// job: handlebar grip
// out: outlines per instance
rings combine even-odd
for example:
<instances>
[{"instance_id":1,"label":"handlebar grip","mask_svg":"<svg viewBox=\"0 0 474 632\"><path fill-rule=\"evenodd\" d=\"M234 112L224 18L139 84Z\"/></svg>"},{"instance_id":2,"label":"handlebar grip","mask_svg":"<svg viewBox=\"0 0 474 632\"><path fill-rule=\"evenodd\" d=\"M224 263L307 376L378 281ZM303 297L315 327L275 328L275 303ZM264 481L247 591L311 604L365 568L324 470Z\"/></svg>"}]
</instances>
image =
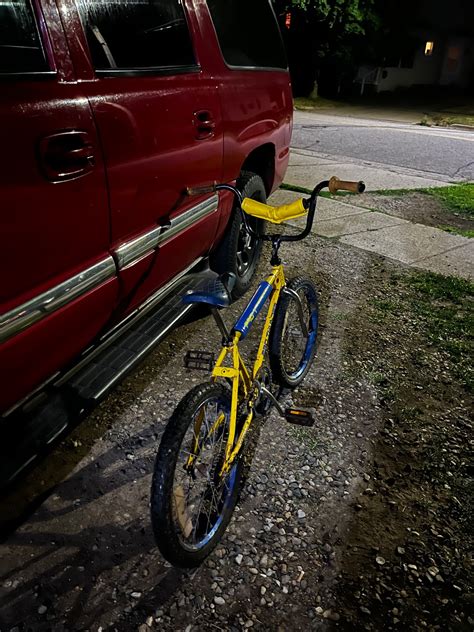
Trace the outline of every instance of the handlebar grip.
<instances>
[{"instance_id":1,"label":"handlebar grip","mask_svg":"<svg viewBox=\"0 0 474 632\"><path fill-rule=\"evenodd\" d=\"M329 184L328 188L331 193L335 193L339 190L343 190L352 192L357 193L363 193L365 189L365 183L362 181L357 182L349 181L343 181L334 176L329 180Z\"/></svg>"},{"instance_id":2,"label":"handlebar grip","mask_svg":"<svg viewBox=\"0 0 474 632\"><path fill-rule=\"evenodd\" d=\"M287 220L294 219L307 214L303 199L300 199L290 204L274 207L249 198L245 198L242 203L242 208L246 213L255 217L269 221L276 224L279 224Z\"/></svg>"}]
</instances>

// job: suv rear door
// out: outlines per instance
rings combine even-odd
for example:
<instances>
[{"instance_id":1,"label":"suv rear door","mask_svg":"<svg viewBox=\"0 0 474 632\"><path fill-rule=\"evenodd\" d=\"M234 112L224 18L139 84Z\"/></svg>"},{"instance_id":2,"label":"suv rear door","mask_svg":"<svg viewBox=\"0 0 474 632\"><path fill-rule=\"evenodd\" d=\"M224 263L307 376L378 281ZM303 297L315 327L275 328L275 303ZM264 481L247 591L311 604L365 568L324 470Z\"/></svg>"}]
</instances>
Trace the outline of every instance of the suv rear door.
<instances>
[{"instance_id":1,"label":"suv rear door","mask_svg":"<svg viewBox=\"0 0 474 632\"><path fill-rule=\"evenodd\" d=\"M109 218L104 166L90 106L74 76L57 10L53 2L44 1L45 15L39 6L26 0L5 0L0 7L0 144L3 154L0 176L0 344L0 411L5 410L79 353L91 340L109 318L116 301L117 285L114 262L109 253Z\"/></svg>"},{"instance_id":2,"label":"suv rear door","mask_svg":"<svg viewBox=\"0 0 474 632\"><path fill-rule=\"evenodd\" d=\"M289 146L292 128L293 102L286 55L279 27L270 0L207 0L208 14L202 13L203 22L210 17L210 30L217 39L222 54L217 56L213 72L218 81L223 113L225 133L224 144L224 180L228 181L237 176L244 161L258 147L266 157L271 155L269 172L263 173L268 192L280 185L289 161Z\"/></svg>"},{"instance_id":3,"label":"suv rear door","mask_svg":"<svg viewBox=\"0 0 474 632\"><path fill-rule=\"evenodd\" d=\"M218 223L218 197L213 195L191 198L184 196L184 189L220 179L222 171L223 139L220 103L216 84L199 64L190 35L198 30L192 3L179 0L77 0L78 15L72 5L62 4L70 29L76 35L70 41L73 57L91 105L99 131L107 169L111 209L112 247L120 268L125 310L130 309L199 257L207 252L212 244Z\"/></svg>"}]
</instances>

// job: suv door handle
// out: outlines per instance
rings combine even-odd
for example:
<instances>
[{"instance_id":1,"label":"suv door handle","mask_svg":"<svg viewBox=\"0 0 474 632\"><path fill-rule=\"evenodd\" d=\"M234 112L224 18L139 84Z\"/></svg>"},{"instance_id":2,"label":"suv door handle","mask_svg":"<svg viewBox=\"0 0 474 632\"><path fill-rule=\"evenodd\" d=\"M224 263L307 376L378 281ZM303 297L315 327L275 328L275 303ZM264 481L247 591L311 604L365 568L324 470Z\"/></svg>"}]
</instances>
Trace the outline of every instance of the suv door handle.
<instances>
[{"instance_id":1,"label":"suv door handle","mask_svg":"<svg viewBox=\"0 0 474 632\"><path fill-rule=\"evenodd\" d=\"M88 132L76 130L56 133L42 138L39 144L39 157L41 168L45 177L49 180L54 181L60 181L67 180L79 177L90 171L94 168L95 162L94 146L91 140Z\"/></svg>"},{"instance_id":2,"label":"suv door handle","mask_svg":"<svg viewBox=\"0 0 474 632\"><path fill-rule=\"evenodd\" d=\"M199 140L204 140L213 137L216 125L214 118L211 112L207 110L202 110L194 113L194 125L196 129L196 138Z\"/></svg>"}]
</instances>

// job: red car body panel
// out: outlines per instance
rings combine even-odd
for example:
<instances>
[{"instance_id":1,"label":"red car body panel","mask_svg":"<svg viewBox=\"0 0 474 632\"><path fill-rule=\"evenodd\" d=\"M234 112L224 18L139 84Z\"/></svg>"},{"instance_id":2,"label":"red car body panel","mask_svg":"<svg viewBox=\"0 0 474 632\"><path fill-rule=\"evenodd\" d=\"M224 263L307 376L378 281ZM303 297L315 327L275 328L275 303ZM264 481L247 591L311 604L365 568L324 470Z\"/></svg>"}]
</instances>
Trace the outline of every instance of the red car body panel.
<instances>
[{"instance_id":1,"label":"red car body panel","mask_svg":"<svg viewBox=\"0 0 474 632\"><path fill-rule=\"evenodd\" d=\"M8 81L0 99L0 144L9 150L8 160L3 161L0 173L1 208L0 223L0 296L1 314L24 304L79 273L99 260L110 255L109 212L104 165L91 109L79 83L59 80L70 72L71 66L63 54L54 63L58 75L34 81ZM93 301L86 295L58 312L12 337L1 345L0 358L1 392L0 411L8 408L81 352L110 317L116 304L117 288L96 288ZM94 167L76 178L59 181L53 173L48 173L48 151L55 152L54 135L78 131L85 134L94 156ZM54 30L51 40L45 31L45 23L41 22L48 51L62 49L65 43L61 30Z\"/></svg>"},{"instance_id":2,"label":"red car body panel","mask_svg":"<svg viewBox=\"0 0 474 632\"><path fill-rule=\"evenodd\" d=\"M206 63L217 83L223 116L224 136L224 168L222 177L223 181L231 181L236 178L249 155L257 149L265 145L271 147L275 153L273 177L270 182L266 182L268 194L274 191L282 183L288 164L293 115L293 105L290 78L287 71L228 68L222 55L214 26L204 2L199 2L199 22L203 37L199 44L202 48L201 54L206 56ZM216 240L220 239L226 227L232 206L232 196L225 195L221 220Z\"/></svg>"},{"instance_id":3,"label":"red car body panel","mask_svg":"<svg viewBox=\"0 0 474 632\"><path fill-rule=\"evenodd\" d=\"M197 62L196 67L177 74L121 73L109 77L94 70L76 5L72 0L34 0L35 17L50 74L1 77L5 81L0 98L0 142L9 151L0 171L0 335L3 316L9 319L15 310L30 309L32 303L101 262L115 263L99 284L48 314L0 340L0 412L9 409L51 376L69 365L91 342L200 257L204 257L219 244L228 224L233 197L220 193L219 202L154 249L121 264L120 254L131 242L192 214L210 196L186 197L185 188L221 181L234 182L255 152L264 152L272 166L263 173L268 193L281 184L288 162L293 100L287 71L229 68L224 61L206 3L202 0L185 0L186 16ZM81 155L81 167L75 172L76 163L68 164L64 174L64 158L75 154ZM55 163L59 154L62 168Z\"/></svg>"},{"instance_id":4,"label":"red car body panel","mask_svg":"<svg viewBox=\"0 0 474 632\"><path fill-rule=\"evenodd\" d=\"M1 383L9 387L0 391L0 410L6 410L75 358L108 323L110 318L110 305L115 303L118 292L118 283L116 279L107 282L44 319L25 330L3 344L1 353L0 372Z\"/></svg>"},{"instance_id":5,"label":"red car body panel","mask_svg":"<svg viewBox=\"0 0 474 632\"><path fill-rule=\"evenodd\" d=\"M34 97L30 86L17 85L14 91L3 92L0 102L0 142L2 147L10 149L0 171L1 212L0 289L0 300L7 310L29 299L45 286L56 284L73 274L87 262L109 254L109 212L104 167L91 110L80 88L74 84L45 81L36 85ZM45 158L41 155L41 143L61 131L80 130L87 134L95 160L95 167L80 177L60 182L48 179L43 172Z\"/></svg>"}]
</instances>

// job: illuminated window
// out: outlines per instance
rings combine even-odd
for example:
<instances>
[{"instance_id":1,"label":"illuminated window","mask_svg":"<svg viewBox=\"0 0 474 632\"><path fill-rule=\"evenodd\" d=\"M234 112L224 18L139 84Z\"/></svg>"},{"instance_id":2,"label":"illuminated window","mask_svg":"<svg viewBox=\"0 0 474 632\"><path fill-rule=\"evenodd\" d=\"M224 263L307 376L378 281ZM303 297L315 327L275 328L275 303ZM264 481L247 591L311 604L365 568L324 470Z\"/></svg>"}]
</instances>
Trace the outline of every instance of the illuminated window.
<instances>
[{"instance_id":1,"label":"illuminated window","mask_svg":"<svg viewBox=\"0 0 474 632\"><path fill-rule=\"evenodd\" d=\"M289 12L286 14L285 21L285 25L287 29L289 29L291 25L291 12Z\"/></svg>"},{"instance_id":2,"label":"illuminated window","mask_svg":"<svg viewBox=\"0 0 474 632\"><path fill-rule=\"evenodd\" d=\"M430 56L432 55L434 46L434 42L432 41L427 41L425 45L425 56Z\"/></svg>"}]
</instances>

